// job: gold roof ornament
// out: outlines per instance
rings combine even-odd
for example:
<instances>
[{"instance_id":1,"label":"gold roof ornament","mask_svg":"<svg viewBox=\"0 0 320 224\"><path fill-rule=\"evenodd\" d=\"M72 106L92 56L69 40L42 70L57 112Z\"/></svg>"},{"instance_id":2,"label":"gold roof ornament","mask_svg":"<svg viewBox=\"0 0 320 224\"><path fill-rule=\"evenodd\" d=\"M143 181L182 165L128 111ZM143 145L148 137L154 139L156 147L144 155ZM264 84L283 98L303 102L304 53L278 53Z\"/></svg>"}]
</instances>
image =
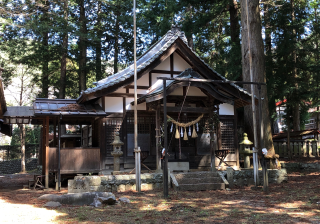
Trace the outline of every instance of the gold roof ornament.
<instances>
[{"instance_id":1,"label":"gold roof ornament","mask_svg":"<svg viewBox=\"0 0 320 224\"><path fill-rule=\"evenodd\" d=\"M244 133L243 140L238 144L245 145L252 145L253 144L248 138L247 133Z\"/></svg>"}]
</instances>

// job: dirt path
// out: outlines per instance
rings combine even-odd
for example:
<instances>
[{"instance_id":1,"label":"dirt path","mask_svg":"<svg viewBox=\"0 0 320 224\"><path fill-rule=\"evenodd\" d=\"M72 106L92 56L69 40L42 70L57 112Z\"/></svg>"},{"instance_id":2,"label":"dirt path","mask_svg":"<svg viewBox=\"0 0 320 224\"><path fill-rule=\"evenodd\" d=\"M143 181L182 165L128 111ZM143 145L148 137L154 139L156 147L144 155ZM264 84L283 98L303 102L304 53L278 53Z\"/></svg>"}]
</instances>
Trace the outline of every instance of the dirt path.
<instances>
[{"instance_id":1,"label":"dirt path","mask_svg":"<svg viewBox=\"0 0 320 224\"><path fill-rule=\"evenodd\" d=\"M261 190L257 191L253 191L248 187L226 191L179 192L169 191L170 198L164 201L162 191L150 191L139 194L134 192L120 193L115 193L116 198L123 197L127 197L131 200L130 204L124 205L108 206L101 208L95 208L88 206L68 206L64 205L59 208L53 209L47 209L42 206L46 203L36 200L39 196L49 192L17 189L0 189L0 210L2 215L0 217L0 223L93 223L97 222L110 223L230 223L320 223L320 173L293 173L289 174L288 183L276 184L270 184L270 193L266 195ZM68 193L66 188L58 194ZM51 193L58 193L53 190Z\"/></svg>"}]
</instances>

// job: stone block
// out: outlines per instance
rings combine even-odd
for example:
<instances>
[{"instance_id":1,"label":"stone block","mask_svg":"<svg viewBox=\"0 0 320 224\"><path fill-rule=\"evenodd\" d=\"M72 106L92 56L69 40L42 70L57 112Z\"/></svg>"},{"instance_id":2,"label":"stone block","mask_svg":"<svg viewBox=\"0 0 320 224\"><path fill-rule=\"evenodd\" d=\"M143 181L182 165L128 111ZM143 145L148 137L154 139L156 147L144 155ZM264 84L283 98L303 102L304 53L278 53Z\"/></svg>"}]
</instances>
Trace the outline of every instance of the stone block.
<instances>
[{"instance_id":1,"label":"stone block","mask_svg":"<svg viewBox=\"0 0 320 224\"><path fill-rule=\"evenodd\" d=\"M90 186L100 186L101 184L101 177L99 176L86 176L85 178L86 180Z\"/></svg>"},{"instance_id":2,"label":"stone block","mask_svg":"<svg viewBox=\"0 0 320 224\"><path fill-rule=\"evenodd\" d=\"M126 185L125 184L121 184L117 186L117 192L125 192L126 190Z\"/></svg>"},{"instance_id":3,"label":"stone block","mask_svg":"<svg viewBox=\"0 0 320 224\"><path fill-rule=\"evenodd\" d=\"M144 191L153 190L153 184L149 183L151 184L146 183L142 183L141 186L141 190Z\"/></svg>"},{"instance_id":4,"label":"stone block","mask_svg":"<svg viewBox=\"0 0 320 224\"><path fill-rule=\"evenodd\" d=\"M168 162L168 168L169 168L171 172L178 171L189 171L190 167L189 166L189 162Z\"/></svg>"},{"instance_id":5,"label":"stone block","mask_svg":"<svg viewBox=\"0 0 320 224\"><path fill-rule=\"evenodd\" d=\"M227 170L227 180L229 183L229 188L233 188L234 186L233 179L234 179L233 177L234 171L231 167L227 167L226 172Z\"/></svg>"},{"instance_id":6,"label":"stone block","mask_svg":"<svg viewBox=\"0 0 320 224\"><path fill-rule=\"evenodd\" d=\"M163 183L154 183L153 185L154 189L159 189L157 190L162 189L163 189Z\"/></svg>"},{"instance_id":7,"label":"stone block","mask_svg":"<svg viewBox=\"0 0 320 224\"><path fill-rule=\"evenodd\" d=\"M248 178L247 181L247 186L255 185L254 178ZM261 182L263 180L260 180L260 184Z\"/></svg>"},{"instance_id":8,"label":"stone block","mask_svg":"<svg viewBox=\"0 0 320 224\"><path fill-rule=\"evenodd\" d=\"M125 186L125 190L128 191L133 191L136 189L132 187L135 185L128 184L126 185Z\"/></svg>"},{"instance_id":9,"label":"stone block","mask_svg":"<svg viewBox=\"0 0 320 224\"><path fill-rule=\"evenodd\" d=\"M112 193L108 192L88 192L84 193L68 194L63 195L47 194L41 196L37 199L39 200L54 201L62 203L60 204L79 205L90 205L94 200L94 199L96 196L101 197L107 197L114 196Z\"/></svg>"},{"instance_id":10,"label":"stone block","mask_svg":"<svg viewBox=\"0 0 320 224\"><path fill-rule=\"evenodd\" d=\"M68 193L77 193L88 192L90 191L90 187L87 181L86 182L84 178L78 178L74 180L68 180Z\"/></svg>"},{"instance_id":11,"label":"stone block","mask_svg":"<svg viewBox=\"0 0 320 224\"><path fill-rule=\"evenodd\" d=\"M101 181L102 186L103 185L107 185L111 183L114 183L114 176L112 175L105 175L107 176L102 176L100 177Z\"/></svg>"}]
</instances>

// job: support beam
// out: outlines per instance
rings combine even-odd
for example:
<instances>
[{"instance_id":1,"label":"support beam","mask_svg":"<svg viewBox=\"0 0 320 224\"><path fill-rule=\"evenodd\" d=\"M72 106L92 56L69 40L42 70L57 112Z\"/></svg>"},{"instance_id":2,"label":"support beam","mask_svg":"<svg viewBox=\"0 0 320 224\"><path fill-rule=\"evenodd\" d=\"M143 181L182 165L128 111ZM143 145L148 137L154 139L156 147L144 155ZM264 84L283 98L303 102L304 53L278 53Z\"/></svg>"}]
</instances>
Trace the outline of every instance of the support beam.
<instances>
[{"instance_id":1,"label":"support beam","mask_svg":"<svg viewBox=\"0 0 320 224\"><path fill-rule=\"evenodd\" d=\"M234 136L235 150L237 162L236 161L236 166L240 168L239 159L239 152L238 137L237 127L238 123L237 121L238 117L236 108L234 105Z\"/></svg>"},{"instance_id":2,"label":"support beam","mask_svg":"<svg viewBox=\"0 0 320 224\"><path fill-rule=\"evenodd\" d=\"M45 131L46 132L45 135L45 166L45 188L49 188L49 118L50 117L46 116L45 125L46 126Z\"/></svg>"},{"instance_id":3,"label":"support beam","mask_svg":"<svg viewBox=\"0 0 320 224\"><path fill-rule=\"evenodd\" d=\"M214 131L213 133L213 129L210 133L210 145L211 161L211 171L214 172L216 171L215 160L215 140L216 142ZM210 107L209 118L213 118L214 109L213 102L210 102Z\"/></svg>"},{"instance_id":4,"label":"support beam","mask_svg":"<svg viewBox=\"0 0 320 224\"><path fill-rule=\"evenodd\" d=\"M167 112L188 113L209 113L210 110L208 108L192 107L167 107ZM162 113L164 110L164 108L161 108Z\"/></svg>"},{"instance_id":5,"label":"support beam","mask_svg":"<svg viewBox=\"0 0 320 224\"><path fill-rule=\"evenodd\" d=\"M156 108L156 170L159 171L161 170L161 158L160 154L161 150L159 143L160 139L160 103L158 100L158 104Z\"/></svg>"},{"instance_id":6,"label":"support beam","mask_svg":"<svg viewBox=\"0 0 320 224\"><path fill-rule=\"evenodd\" d=\"M53 143L53 144L55 148L57 143L56 134L56 125L57 121L54 117L53 120L54 124L54 128Z\"/></svg>"},{"instance_id":7,"label":"support beam","mask_svg":"<svg viewBox=\"0 0 320 224\"><path fill-rule=\"evenodd\" d=\"M41 147L42 153L42 162L41 160L42 168L42 175L45 175L46 169L46 165L45 167L46 161L46 121L47 120L43 119L42 126L42 143L41 145L42 149Z\"/></svg>"},{"instance_id":8,"label":"support beam","mask_svg":"<svg viewBox=\"0 0 320 224\"><path fill-rule=\"evenodd\" d=\"M58 118L58 191L62 190L61 189L61 129L60 118Z\"/></svg>"}]
</instances>

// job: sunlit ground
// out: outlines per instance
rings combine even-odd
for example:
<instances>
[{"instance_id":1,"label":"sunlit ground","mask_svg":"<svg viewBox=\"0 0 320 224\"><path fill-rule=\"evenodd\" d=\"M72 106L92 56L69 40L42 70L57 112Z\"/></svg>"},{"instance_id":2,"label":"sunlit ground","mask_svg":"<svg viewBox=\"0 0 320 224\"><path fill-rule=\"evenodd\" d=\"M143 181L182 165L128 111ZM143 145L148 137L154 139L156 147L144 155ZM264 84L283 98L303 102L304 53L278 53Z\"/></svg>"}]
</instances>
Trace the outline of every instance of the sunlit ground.
<instances>
[{"instance_id":1,"label":"sunlit ground","mask_svg":"<svg viewBox=\"0 0 320 224\"><path fill-rule=\"evenodd\" d=\"M59 211L51 210L49 210L45 208L37 207L32 206L34 205L22 204L16 204L5 201L0 199L0 213L1 215L0 219L0 223L51 223L60 218L62 217L60 216L66 215Z\"/></svg>"},{"instance_id":2,"label":"sunlit ground","mask_svg":"<svg viewBox=\"0 0 320 224\"><path fill-rule=\"evenodd\" d=\"M92 223L96 222L111 223L231 223L320 223L320 180L319 173L294 173L290 175L287 183L269 185L270 190L270 194L264 194L262 190L254 191L247 187L226 191L179 192L170 191L168 200L163 199L163 191L151 191L140 194L133 192L119 193L115 193L116 198L127 197L131 200L131 204L122 204L97 208L86 206L68 206L64 205L60 208L48 209L42 206L46 203L36 199L41 195L45 193L40 191L20 190L0 192L0 223Z\"/></svg>"}]
</instances>

